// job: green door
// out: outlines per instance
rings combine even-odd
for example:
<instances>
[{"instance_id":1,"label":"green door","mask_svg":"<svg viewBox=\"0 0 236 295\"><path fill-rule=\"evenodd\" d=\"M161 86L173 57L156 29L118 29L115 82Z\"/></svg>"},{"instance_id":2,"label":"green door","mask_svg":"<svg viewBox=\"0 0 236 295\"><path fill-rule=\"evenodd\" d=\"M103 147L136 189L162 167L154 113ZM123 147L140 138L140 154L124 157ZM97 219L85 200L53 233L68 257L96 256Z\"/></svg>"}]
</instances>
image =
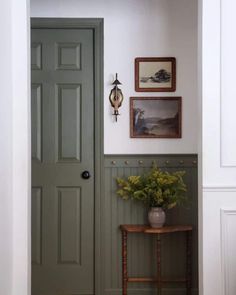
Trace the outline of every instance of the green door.
<instances>
[{"instance_id":1,"label":"green door","mask_svg":"<svg viewBox=\"0 0 236 295\"><path fill-rule=\"evenodd\" d=\"M32 258L32 295L65 295L94 294L94 138L94 58L93 29L33 29L31 38L32 44L31 56L32 78L32 97L31 101L32 121ZM92 175L87 179L83 178L81 173L86 170Z\"/></svg>"}]
</instances>

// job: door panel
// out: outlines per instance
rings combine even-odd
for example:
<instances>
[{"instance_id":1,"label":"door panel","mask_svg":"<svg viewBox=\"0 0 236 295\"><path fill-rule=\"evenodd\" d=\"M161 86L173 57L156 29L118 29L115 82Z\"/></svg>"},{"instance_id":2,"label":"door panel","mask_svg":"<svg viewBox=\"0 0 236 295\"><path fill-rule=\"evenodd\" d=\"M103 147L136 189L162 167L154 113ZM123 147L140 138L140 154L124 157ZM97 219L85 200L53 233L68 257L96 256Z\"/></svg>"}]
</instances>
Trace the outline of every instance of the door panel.
<instances>
[{"instance_id":1,"label":"door panel","mask_svg":"<svg viewBox=\"0 0 236 295\"><path fill-rule=\"evenodd\" d=\"M81 88L79 84L63 84L57 85L57 94L56 92L58 108L57 113L58 124L57 122L58 150L58 161L65 161L69 160L74 161L80 161L81 155L80 156L81 144L80 145L81 137L81 126L80 122L81 104ZM70 142L70 145L67 143Z\"/></svg>"},{"instance_id":2,"label":"door panel","mask_svg":"<svg viewBox=\"0 0 236 295\"><path fill-rule=\"evenodd\" d=\"M31 145L32 151L32 156L33 160L40 161L41 161L41 151L42 137L41 139L42 132L41 127L42 121L41 123L42 117L42 85L40 84L32 84L31 91L31 115L32 113L31 119L32 139L32 147Z\"/></svg>"},{"instance_id":3,"label":"door panel","mask_svg":"<svg viewBox=\"0 0 236 295\"><path fill-rule=\"evenodd\" d=\"M32 117L32 262L32 295L94 294L94 176L94 81L93 48L93 31L85 29L32 29L32 101L31 105ZM92 176L86 180L81 178L82 170L89 170Z\"/></svg>"}]
</instances>

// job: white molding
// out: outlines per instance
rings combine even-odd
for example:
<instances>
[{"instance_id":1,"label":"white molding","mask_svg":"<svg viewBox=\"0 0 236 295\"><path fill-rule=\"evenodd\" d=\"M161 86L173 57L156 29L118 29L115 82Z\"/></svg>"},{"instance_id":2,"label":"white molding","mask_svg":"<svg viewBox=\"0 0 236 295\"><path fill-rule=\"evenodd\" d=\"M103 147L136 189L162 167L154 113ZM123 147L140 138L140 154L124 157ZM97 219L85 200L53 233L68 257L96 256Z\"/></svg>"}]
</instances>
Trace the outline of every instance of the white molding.
<instances>
[{"instance_id":1,"label":"white molding","mask_svg":"<svg viewBox=\"0 0 236 295\"><path fill-rule=\"evenodd\" d=\"M235 215L236 218L236 209L226 209L222 208L221 207L220 212L221 238L221 262L222 282L222 295L231 295L229 283L229 269L227 252L228 248L228 238L231 233L229 233L227 221L227 216L231 215Z\"/></svg>"},{"instance_id":2,"label":"white molding","mask_svg":"<svg viewBox=\"0 0 236 295\"><path fill-rule=\"evenodd\" d=\"M236 209L231 209L221 208L221 213L225 215L236 215Z\"/></svg>"},{"instance_id":3,"label":"white molding","mask_svg":"<svg viewBox=\"0 0 236 295\"><path fill-rule=\"evenodd\" d=\"M222 185L204 185L202 188L204 193L205 192L236 192L236 186L226 185L228 186Z\"/></svg>"},{"instance_id":4,"label":"white molding","mask_svg":"<svg viewBox=\"0 0 236 295\"><path fill-rule=\"evenodd\" d=\"M221 242L221 264L222 282L222 295L226 295L227 293L227 288L228 284L227 279L228 275L227 274L226 259L227 239L228 234L227 231L228 231L227 224L225 220L225 218L226 210L222 209L220 211L220 218L221 236L220 234L221 239L220 244Z\"/></svg>"},{"instance_id":5,"label":"white molding","mask_svg":"<svg viewBox=\"0 0 236 295\"><path fill-rule=\"evenodd\" d=\"M219 81L220 81L219 85L220 89L220 167L223 168L226 166L223 163L223 157L222 152L223 154L222 147L223 146L222 137L222 101L223 100L222 97L223 97L222 90L222 0L220 0L220 36L220 74L219 72L220 77Z\"/></svg>"}]
</instances>

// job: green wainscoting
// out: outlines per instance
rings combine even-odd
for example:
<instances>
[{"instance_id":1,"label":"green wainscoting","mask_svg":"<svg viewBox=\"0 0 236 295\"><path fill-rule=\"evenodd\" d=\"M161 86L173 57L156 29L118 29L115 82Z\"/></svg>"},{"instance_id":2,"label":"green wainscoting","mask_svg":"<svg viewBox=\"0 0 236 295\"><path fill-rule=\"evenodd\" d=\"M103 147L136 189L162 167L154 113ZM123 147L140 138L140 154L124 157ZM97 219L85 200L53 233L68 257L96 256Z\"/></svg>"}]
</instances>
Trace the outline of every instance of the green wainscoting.
<instances>
[{"instance_id":1,"label":"green wainscoting","mask_svg":"<svg viewBox=\"0 0 236 295\"><path fill-rule=\"evenodd\" d=\"M198 233L197 226L198 222L197 217L198 210L197 177L197 155L106 155L104 163L104 194L101 200L101 264L101 285L104 295L116 295L121 294L121 234L119 228L119 224L140 224L147 223L147 210L140 204L133 202L123 200L117 197L116 192L117 188L116 183L116 177L132 175L137 175L149 170L154 160L157 164L157 166L168 171L185 170L186 174L184 178L187 185L189 203L187 208L175 208L167 212L167 224L191 224L194 226L193 239L193 265L192 269L193 277L193 294L198 294ZM129 274L136 276L146 276L155 275L156 268L155 251L155 239L149 236L133 234L129 235L128 246L128 262ZM173 234L170 236L165 236L162 241L162 272L163 276L175 278L179 276L182 277L185 275L185 234ZM140 294L156 294L156 290L154 285L139 283L129 284L129 295ZM185 294L184 285L175 285L166 285L163 291L163 295L181 295Z\"/></svg>"}]
</instances>

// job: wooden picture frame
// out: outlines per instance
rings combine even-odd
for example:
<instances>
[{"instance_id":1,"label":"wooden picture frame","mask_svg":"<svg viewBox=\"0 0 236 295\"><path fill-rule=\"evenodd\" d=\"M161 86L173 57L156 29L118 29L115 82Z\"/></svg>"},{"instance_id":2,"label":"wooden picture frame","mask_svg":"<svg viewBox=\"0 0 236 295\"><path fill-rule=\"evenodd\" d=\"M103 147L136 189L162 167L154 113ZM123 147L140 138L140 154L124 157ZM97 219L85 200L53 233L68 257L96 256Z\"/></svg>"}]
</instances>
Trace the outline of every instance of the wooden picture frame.
<instances>
[{"instance_id":1,"label":"wooden picture frame","mask_svg":"<svg viewBox=\"0 0 236 295\"><path fill-rule=\"evenodd\" d=\"M173 57L139 57L135 59L135 91L140 92L172 92L176 91L176 59Z\"/></svg>"},{"instance_id":2,"label":"wooden picture frame","mask_svg":"<svg viewBox=\"0 0 236 295\"><path fill-rule=\"evenodd\" d=\"M130 97L130 137L133 138L181 138L182 128L182 97Z\"/></svg>"}]
</instances>

